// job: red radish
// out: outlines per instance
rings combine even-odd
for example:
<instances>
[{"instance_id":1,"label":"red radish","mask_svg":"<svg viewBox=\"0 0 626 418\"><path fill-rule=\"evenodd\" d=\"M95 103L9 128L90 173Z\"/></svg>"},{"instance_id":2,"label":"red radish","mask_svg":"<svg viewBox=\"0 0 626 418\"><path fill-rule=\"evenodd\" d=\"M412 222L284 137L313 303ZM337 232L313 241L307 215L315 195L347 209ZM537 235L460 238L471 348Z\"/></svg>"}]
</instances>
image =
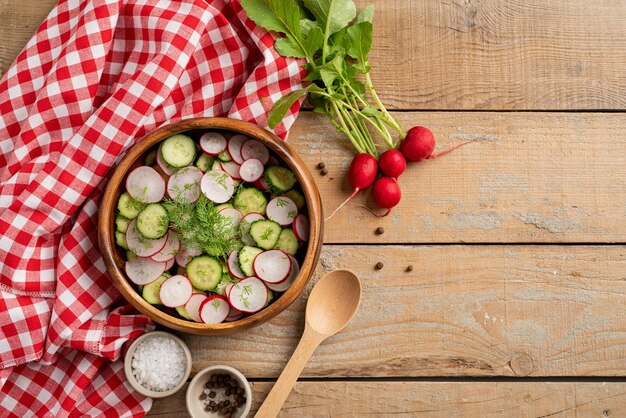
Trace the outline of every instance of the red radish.
<instances>
[{"instance_id":1,"label":"red radish","mask_svg":"<svg viewBox=\"0 0 626 418\"><path fill-rule=\"evenodd\" d=\"M379 207L387 209L386 214L376 216L383 217L388 215L393 207L397 205L401 199L401 191L399 186L395 180L389 177L381 177L374 182L372 193L375 202Z\"/></svg>"},{"instance_id":2,"label":"red radish","mask_svg":"<svg viewBox=\"0 0 626 418\"><path fill-rule=\"evenodd\" d=\"M377 164L376 159L371 155L366 153L362 153L355 156L350 166L348 173L348 179L350 183L354 188L353 192L330 216L326 218L326 221L331 218L361 190L368 188L375 180L377 172Z\"/></svg>"},{"instance_id":3,"label":"red radish","mask_svg":"<svg viewBox=\"0 0 626 418\"><path fill-rule=\"evenodd\" d=\"M233 288L234 284L235 283L229 282L224 288L224 295L227 297L229 297L231 289Z\"/></svg>"},{"instance_id":4,"label":"red radish","mask_svg":"<svg viewBox=\"0 0 626 418\"><path fill-rule=\"evenodd\" d=\"M270 156L269 151L265 145L259 141L252 139L243 144L241 148L241 154L244 160L247 160L253 158L257 159L261 161L263 165L267 164Z\"/></svg>"},{"instance_id":5,"label":"red radish","mask_svg":"<svg viewBox=\"0 0 626 418\"><path fill-rule=\"evenodd\" d=\"M161 150L159 146L157 153L156 158L157 165L168 175L168 176L174 173L177 169L178 168L173 167L163 160Z\"/></svg>"},{"instance_id":6,"label":"red radish","mask_svg":"<svg viewBox=\"0 0 626 418\"><path fill-rule=\"evenodd\" d=\"M271 290L277 292L283 292L289 289L290 286L292 285L299 273L300 269L298 262L294 256L288 255L291 261L291 268L290 273L287 279L282 282L278 283L266 283L267 287Z\"/></svg>"},{"instance_id":7,"label":"red radish","mask_svg":"<svg viewBox=\"0 0 626 418\"><path fill-rule=\"evenodd\" d=\"M287 254L280 250L269 250L258 254L254 260L253 265L254 271L258 278L268 283L280 283L288 278L291 268L291 260Z\"/></svg>"},{"instance_id":8,"label":"red radish","mask_svg":"<svg viewBox=\"0 0 626 418\"><path fill-rule=\"evenodd\" d=\"M165 270L165 262L161 262L155 261L149 258L135 257L125 262L125 271L129 279L134 283L138 285L146 285L153 282L158 279Z\"/></svg>"},{"instance_id":9,"label":"red radish","mask_svg":"<svg viewBox=\"0 0 626 418\"><path fill-rule=\"evenodd\" d=\"M266 182L264 178L265 177L262 177L256 181L252 183L255 187L263 191L269 191L269 187Z\"/></svg>"},{"instance_id":10,"label":"red radish","mask_svg":"<svg viewBox=\"0 0 626 418\"><path fill-rule=\"evenodd\" d=\"M273 199L267 204L266 211L267 217L283 226L291 225L298 213L298 208L294 201L288 197L280 196Z\"/></svg>"},{"instance_id":11,"label":"red radish","mask_svg":"<svg viewBox=\"0 0 626 418\"><path fill-rule=\"evenodd\" d=\"M215 156L227 149L227 142L226 138L222 135L216 132L207 132L201 136L199 141L201 149L208 155Z\"/></svg>"},{"instance_id":12,"label":"red radish","mask_svg":"<svg viewBox=\"0 0 626 418\"><path fill-rule=\"evenodd\" d=\"M298 240L303 241L308 241L309 237L309 222L306 216L300 213L294 220L293 225L293 230Z\"/></svg>"},{"instance_id":13,"label":"red radish","mask_svg":"<svg viewBox=\"0 0 626 418\"><path fill-rule=\"evenodd\" d=\"M378 164L381 172L385 175L390 177L397 178L405 171L406 167L406 160L403 154L399 151L394 149L390 149L381 154L378 160Z\"/></svg>"},{"instance_id":14,"label":"red radish","mask_svg":"<svg viewBox=\"0 0 626 418\"><path fill-rule=\"evenodd\" d=\"M242 279L246 277L244 273L242 272L238 262L238 251L235 250L231 252L227 260L227 266L230 274L238 279Z\"/></svg>"},{"instance_id":15,"label":"red radish","mask_svg":"<svg viewBox=\"0 0 626 418\"><path fill-rule=\"evenodd\" d=\"M185 305L185 309L187 313L194 321L198 322L202 322L202 319L200 317L199 309L202 303L207 297L202 293L196 293L191 296L189 300Z\"/></svg>"},{"instance_id":16,"label":"red radish","mask_svg":"<svg viewBox=\"0 0 626 418\"><path fill-rule=\"evenodd\" d=\"M243 316L243 312L240 311L236 309L231 306L230 310L228 315L224 321L226 322L230 322L235 321L239 319Z\"/></svg>"},{"instance_id":17,"label":"red radish","mask_svg":"<svg viewBox=\"0 0 626 418\"><path fill-rule=\"evenodd\" d=\"M251 159L245 160L241 166L239 172L240 176L244 181L252 183L258 180L262 177L264 171L264 167L261 161L252 157Z\"/></svg>"},{"instance_id":18,"label":"red radish","mask_svg":"<svg viewBox=\"0 0 626 418\"><path fill-rule=\"evenodd\" d=\"M228 298L231 306L240 311L246 313L254 313L264 308L268 298L268 289L260 279L255 277L250 277L240 281L232 287L228 294Z\"/></svg>"},{"instance_id":19,"label":"red radish","mask_svg":"<svg viewBox=\"0 0 626 418\"><path fill-rule=\"evenodd\" d=\"M168 231L167 236L166 242L164 246L160 251L150 257L154 260L164 262L169 261L175 258L178 253L180 249L180 242L176 234L172 231Z\"/></svg>"},{"instance_id":20,"label":"red radish","mask_svg":"<svg viewBox=\"0 0 626 418\"><path fill-rule=\"evenodd\" d=\"M417 126L410 129L407 133L406 138L400 143L400 150L407 160L417 162L427 159L433 159L446 154L469 143L474 142L474 140L468 141L434 154L433 153L436 143L433 133L427 128L421 126Z\"/></svg>"},{"instance_id":21,"label":"red radish","mask_svg":"<svg viewBox=\"0 0 626 418\"><path fill-rule=\"evenodd\" d=\"M193 293L193 288L191 283L188 278L182 275L176 275L169 278L162 283L160 288L159 295L163 305L174 308L185 305L189 300Z\"/></svg>"},{"instance_id":22,"label":"red radish","mask_svg":"<svg viewBox=\"0 0 626 418\"><path fill-rule=\"evenodd\" d=\"M231 137L228 143L228 151L233 161L240 165L245 161L241 155L241 148L244 143L250 139L243 135L236 135Z\"/></svg>"},{"instance_id":23,"label":"red radish","mask_svg":"<svg viewBox=\"0 0 626 418\"><path fill-rule=\"evenodd\" d=\"M173 258L165 262L165 271L167 271L171 269L174 266L175 262L175 258Z\"/></svg>"},{"instance_id":24,"label":"red radish","mask_svg":"<svg viewBox=\"0 0 626 418\"><path fill-rule=\"evenodd\" d=\"M164 198L166 188L164 179L156 170L148 166L140 166L133 170L128 176L126 180L126 189L132 198L141 202L148 203L155 203L160 201Z\"/></svg>"},{"instance_id":25,"label":"red radish","mask_svg":"<svg viewBox=\"0 0 626 418\"><path fill-rule=\"evenodd\" d=\"M236 163L232 161L228 161L230 162L221 162L220 164L223 171L229 174L232 178L236 180L240 180L241 179L240 170L240 166Z\"/></svg>"},{"instance_id":26,"label":"red radish","mask_svg":"<svg viewBox=\"0 0 626 418\"><path fill-rule=\"evenodd\" d=\"M162 250L166 243L168 238L167 234L161 238L157 239L147 239L143 237L136 227L136 219L133 219L128 226L126 234L126 241L129 248L134 254L140 257L150 257Z\"/></svg>"},{"instance_id":27,"label":"red radish","mask_svg":"<svg viewBox=\"0 0 626 418\"><path fill-rule=\"evenodd\" d=\"M239 210L229 207L227 207L222 209L218 212L221 216L227 219L229 223L229 227L228 228L234 231L239 225L244 215Z\"/></svg>"},{"instance_id":28,"label":"red radish","mask_svg":"<svg viewBox=\"0 0 626 418\"><path fill-rule=\"evenodd\" d=\"M175 258L176 262L180 267L185 268L189 261L194 257L201 255L203 251L195 249L187 248L181 246L179 251Z\"/></svg>"},{"instance_id":29,"label":"red radish","mask_svg":"<svg viewBox=\"0 0 626 418\"><path fill-rule=\"evenodd\" d=\"M179 198L189 203L193 203L197 201L200 196L200 182L203 176L203 172L198 167L192 166L188 166L180 169L170 176L167 185L167 193L170 198L174 199Z\"/></svg>"},{"instance_id":30,"label":"red radish","mask_svg":"<svg viewBox=\"0 0 626 418\"><path fill-rule=\"evenodd\" d=\"M199 310L200 317L205 324L217 324L223 322L229 314L230 310L229 304L226 298L220 295L213 295L206 298L202 303Z\"/></svg>"},{"instance_id":31,"label":"red radish","mask_svg":"<svg viewBox=\"0 0 626 418\"><path fill-rule=\"evenodd\" d=\"M202 193L210 200L215 203L220 204L227 202L231 198L235 191L235 185L233 179L226 173L220 170L212 170L205 173L200 184Z\"/></svg>"},{"instance_id":32,"label":"red radish","mask_svg":"<svg viewBox=\"0 0 626 418\"><path fill-rule=\"evenodd\" d=\"M245 243L250 246L256 246L256 243L249 233L252 223L259 220L263 220L266 218L261 214L256 212L252 212L243 217L243 221L245 221L241 226L241 237L244 242Z\"/></svg>"}]
</instances>

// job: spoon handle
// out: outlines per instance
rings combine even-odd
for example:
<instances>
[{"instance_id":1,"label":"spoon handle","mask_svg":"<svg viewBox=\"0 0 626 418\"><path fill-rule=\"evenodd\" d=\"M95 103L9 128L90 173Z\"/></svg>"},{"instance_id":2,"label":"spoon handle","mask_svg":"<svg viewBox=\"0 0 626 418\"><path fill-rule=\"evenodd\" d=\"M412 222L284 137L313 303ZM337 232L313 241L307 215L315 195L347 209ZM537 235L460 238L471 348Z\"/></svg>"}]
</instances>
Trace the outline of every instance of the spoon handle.
<instances>
[{"instance_id":1,"label":"spoon handle","mask_svg":"<svg viewBox=\"0 0 626 418\"><path fill-rule=\"evenodd\" d=\"M272 418L277 416L290 393L298 378L309 359L323 339L316 332L310 332L306 329L299 343L282 373L256 414L254 418Z\"/></svg>"}]
</instances>

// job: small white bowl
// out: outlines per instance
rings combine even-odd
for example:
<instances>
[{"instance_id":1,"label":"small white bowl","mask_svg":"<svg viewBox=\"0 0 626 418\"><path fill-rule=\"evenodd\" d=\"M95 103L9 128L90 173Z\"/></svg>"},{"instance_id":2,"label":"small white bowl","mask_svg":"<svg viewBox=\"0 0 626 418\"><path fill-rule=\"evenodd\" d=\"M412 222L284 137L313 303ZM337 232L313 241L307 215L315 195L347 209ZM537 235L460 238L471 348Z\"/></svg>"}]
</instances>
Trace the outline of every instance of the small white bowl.
<instances>
[{"instance_id":1,"label":"small white bowl","mask_svg":"<svg viewBox=\"0 0 626 418\"><path fill-rule=\"evenodd\" d=\"M161 331L154 331L145 334L136 339L130 346L126 354L124 362L124 369L126 377L131 386L142 395L154 398L163 398L172 395L181 389L186 382L191 372L192 364L191 352L185 343L178 337L170 333ZM186 365L185 372L177 385L166 391L154 391L147 388L140 384L135 377L132 370L132 358L135 351L139 344L150 338L159 337L159 336L171 339L177 343L184 351L186 359Z\"/></svg>"},{"instance_id":2,"label":"small white bowl","mask_svg":"<svg viewBox=\"0 0 626 418\"><path fill-rule=\"evenodd\" d=\"M218 412L205 411L205 404L199 398L203 390L205 384L212 374L218 373L225 374L229 374L237 379L240 386L245 390L246 404L239 407L233 415L233 418L246 418L251 408L252 402L252 391L249 383L243 374L237 370L229 366L223 365L215 365L203 369L197 373L188 386L186 394L186 404L189 415L193 418L222 417Z\"/></svg>"}]
</instances>

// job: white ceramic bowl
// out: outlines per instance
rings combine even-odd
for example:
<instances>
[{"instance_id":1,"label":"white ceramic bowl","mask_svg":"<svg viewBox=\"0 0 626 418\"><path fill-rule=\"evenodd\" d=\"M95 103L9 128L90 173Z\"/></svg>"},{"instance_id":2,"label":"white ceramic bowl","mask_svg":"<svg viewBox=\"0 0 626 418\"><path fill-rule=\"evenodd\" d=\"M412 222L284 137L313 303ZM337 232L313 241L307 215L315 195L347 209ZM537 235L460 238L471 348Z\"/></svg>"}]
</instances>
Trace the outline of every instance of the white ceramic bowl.
<instances>
[{"instance_id":1,"label":"white ceramic bowl","mask_svg":"<svg viewBox=\"0 0 626 418\"><path fill-rule=\"evenodd\" d=\"M129 348L126 354L124 362L124 367L126 378L133 388L143 395L153 398L161 398L169 396L175 393L183 387L190 375L192 364L192 360L190 351L186 344L178 337L170 333L161 331L154 331L145 334L136 339ZM158 337L160 336L174 340L184 351L186 359L186 365L185 372L178 384L172 388L166 391L153 391L143 386L138 382L133 373L131 364L133 355L138 345L150 338Z\"/></svg>"},{"instance_id":2,"label":"white ceramic bowl","mask_svg":"<svg viewBox=\"0 0 626 418\"><path fill-rule=\"evenodd\" d=\"M245 392L246 401L245 405L239 407L233 415L233 418L246 418L251 408L252 400L252 394L250 384L242 373L232 367L223 365L215 365L203 369L197 373L188 386L186 394L186 402L187 410L192 418L223 417L216 412L209 412L205 411L205 404L199 398L204 388L204 386L212 374L222 374L226 373L237 379L241 388L243 388Z\"/></svg>"}]
</instances>

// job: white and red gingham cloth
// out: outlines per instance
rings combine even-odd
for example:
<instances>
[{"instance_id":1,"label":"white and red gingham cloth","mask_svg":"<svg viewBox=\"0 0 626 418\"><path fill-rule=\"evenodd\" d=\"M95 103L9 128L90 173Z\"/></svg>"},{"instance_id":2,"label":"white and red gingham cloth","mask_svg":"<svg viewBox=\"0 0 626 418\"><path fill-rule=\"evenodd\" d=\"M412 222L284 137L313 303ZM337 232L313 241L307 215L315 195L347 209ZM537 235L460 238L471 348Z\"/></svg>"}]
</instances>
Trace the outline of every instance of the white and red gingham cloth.
<instances>
[{"instance_id":1,"label":"white and red gingham cloth","mask_svg":"<svg viewBox=\"0 0 626 418\"><path fill-rule=\"evenodd\" d=\"M107 274L97 246L97 210L107 177L126 149L150 131L166 123L197 116L227 115L266 126L266 112L279 97L299 87L304 74L300 62L280 57L273 48L273 37L248 20L237 1L213 0L60 0L0 82L0 417L141 416L151 407L151 400L136 394L125 381L120 357L123 343L154 327L151 322L122 303ZM298 102L275 132L284 139L299 110Z\"/></svg>"}]
</instances>

